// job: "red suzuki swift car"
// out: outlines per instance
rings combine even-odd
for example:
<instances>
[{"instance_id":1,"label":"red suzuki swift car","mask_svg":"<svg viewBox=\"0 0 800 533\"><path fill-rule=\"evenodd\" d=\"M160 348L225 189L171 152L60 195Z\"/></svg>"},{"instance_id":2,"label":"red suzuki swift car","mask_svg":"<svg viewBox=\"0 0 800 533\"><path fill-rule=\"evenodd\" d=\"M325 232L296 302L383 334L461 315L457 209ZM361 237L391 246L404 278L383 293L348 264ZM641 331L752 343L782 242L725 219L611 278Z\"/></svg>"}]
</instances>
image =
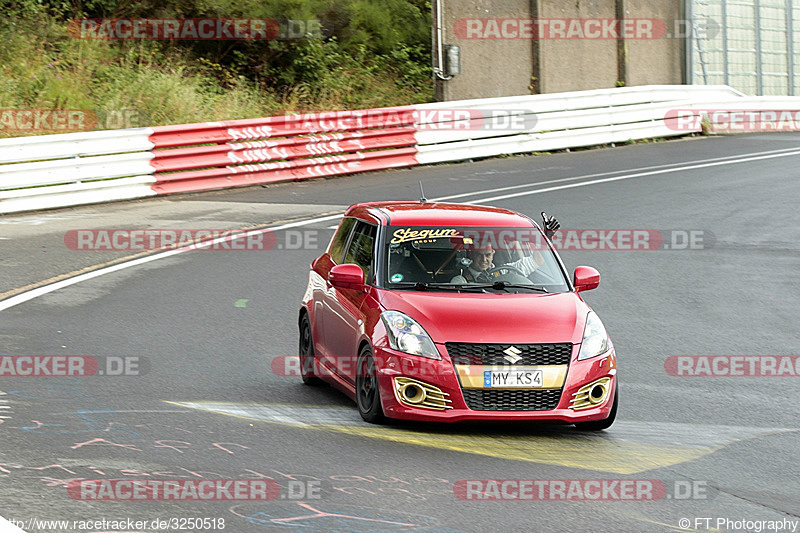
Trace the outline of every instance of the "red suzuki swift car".
<instances>
[{"instance_id":1,"label":"red suzuki swift car","mask_svg":"<svg viewBox=\"0 0 800 533\"><path fill-rule=\"evenodd\" d=\"M578 293L598 287L600 274L591 267L577 266L571 282L559 257L539 225L527 216L500 208L456 204L419 202L378 202L353 205L347 210L326 252L313 261L299 316L299 346L303 381L309 384L328 382L355 400L362 418L377 423L385 417L425 421L514 420L571 423L585 430L606 430L613 422L617 412L616 354L602 323Z\"/></svg>"}]
</instances>

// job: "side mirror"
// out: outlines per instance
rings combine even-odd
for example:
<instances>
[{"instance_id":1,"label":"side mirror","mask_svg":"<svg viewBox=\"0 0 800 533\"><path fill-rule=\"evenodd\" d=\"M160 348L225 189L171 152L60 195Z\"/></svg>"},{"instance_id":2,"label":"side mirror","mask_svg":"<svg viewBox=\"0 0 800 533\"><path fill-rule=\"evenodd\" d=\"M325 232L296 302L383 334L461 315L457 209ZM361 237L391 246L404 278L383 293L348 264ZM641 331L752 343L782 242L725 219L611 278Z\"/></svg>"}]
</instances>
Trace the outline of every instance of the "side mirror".
<instances>
[{"instance_id":1,"label":"side mirror","mask_svg":"<svg viewBox=\"0 0 800 533\"><path fill-rule=\"evenodd\" d=\"M328 278L329 282L335 287L345 289L363 290L365 282L364 273L360 266L353 264L341 264L335 266L330 270Z\"/></svg>"},{"instance_id":2,"label":"side mirror","mask_svg":"<svg viewBox=\"0 0 800 533\"><path fill-rule=\"evenodd\" d=\"M575 288L576 292L591 290L598 287L600 280L600 274L596 269L586 266L579 266L575 268L573 284Z\"/></svg>"}]
</instances>

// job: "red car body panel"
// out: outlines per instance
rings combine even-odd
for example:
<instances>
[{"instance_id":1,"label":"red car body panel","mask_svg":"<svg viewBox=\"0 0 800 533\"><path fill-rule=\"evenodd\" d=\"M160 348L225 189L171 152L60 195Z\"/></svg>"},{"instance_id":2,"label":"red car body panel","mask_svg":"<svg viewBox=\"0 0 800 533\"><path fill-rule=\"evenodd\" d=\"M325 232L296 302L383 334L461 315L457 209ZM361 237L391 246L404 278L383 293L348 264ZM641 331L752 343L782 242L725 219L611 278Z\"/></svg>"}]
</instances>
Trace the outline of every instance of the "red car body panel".
<instances>
[{"instance_id":1,"label":"red car body panel","mask_svg":"<svg viewBox=\"0 0 800 533\"><path fill-rule=\"evenodd\" d=\"M385 309L397 310L415 318L436 343L452 342L510 344L556 343L563 342L581 343L588 307L575 293L537 294L471 293L446 293L379 290L379 301ZM524 322L525 328L519 327Z\"/></svg>"},{"instance_id":2,"label":"red car body panel","mask_svg":"<svg viewBox=\"0 0 800 533\"><path fill-rule=\"evenodd\" d=\"M327 252L312 262L308 285L300 312L309 315L315 351L314 374L355 399L355 355L364 344L370 345L376 364L380 396L384 414L392 418L423 421L516 420L571 423L603 420L609 416L616 391L616 355L613 346L604 354L581 361L577 359L588 314L591 310L576 291L549 294L533 293L471 293L395 290L368 285L363 290L334 288L327 277L335 263ZM472 410L466 404L457 372L445 346L447 342L494 344L543 344L572 343L572 352L560 400L556 408L548 410ZM376 202L351 206L344 215L382 226L454 226L539 228L532 220L515 212L496 208L454 204L422 204L414 202ZM390 347L381 314L386 309L402 312L416 320L432 339L441 356L439 360L399 352ZM436 386L450 396L452 409L433 410L409 406L398 399L392 379L397 376L414 378ZM610 378L609 392L605 401L595 407L577 411L569 408L570 400L581 387L605 377Z\"/></svg>"},{"instance_id":3,"label":"red car body panel","mask_svg":"<svg viewBox=\"0 0 800 533\"><path fill-rule=\"evenodd\" d=\"M408 370L409 366L398 362L404 357L411 357L389 349L382 349L376 354L392 362L391 355L397 359L396 368L402 368L403 372L390 368L379 369L378 374L382 403L385 414L391 418L422 421L446 421L450 422L471 421L511 421L520 420L568 423L585 422L605 419L609 416L616 387L616 380L612 380L612 388L605 403L595 408L577 412L570 410L568 406L573 394L584 384L606 376L616 376L616 357L613 349L607 354L598 358L579 362L575 359L579 345L575 348L568 375L560 401L556 409L544 411L514 411L496 410L478 411L468 409L462 395L458 379L449 361L435 361L439 364L438 374L440 378L435 384L451 395L454 409L443 411L433 411L411 408L401 403L394 394L391 382L392 377L398 375L417 377L424 381L431 381L430 376L438 371L429 368L423 369L427 364L417 364L417 373ZM437 346L441 351L444 346Z\"/></svg>"}]
</instances>

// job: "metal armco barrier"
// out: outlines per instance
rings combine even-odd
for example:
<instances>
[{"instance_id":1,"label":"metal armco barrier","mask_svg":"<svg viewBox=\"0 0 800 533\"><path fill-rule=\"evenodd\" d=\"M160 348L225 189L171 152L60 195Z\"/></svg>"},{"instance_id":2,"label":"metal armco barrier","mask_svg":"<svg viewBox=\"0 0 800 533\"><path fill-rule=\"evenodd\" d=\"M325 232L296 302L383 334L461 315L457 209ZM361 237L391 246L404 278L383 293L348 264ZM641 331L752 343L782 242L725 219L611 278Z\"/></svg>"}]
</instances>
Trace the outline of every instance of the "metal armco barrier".
<instances>
[{"instance_id":1,"label":"metal armco barrier","mask_svg":"<svg viewBox=\"0 0 800 533\"><path fill-rule=\"evenodd\" d=\"M800 98L746 97L727 86L646 86L565 93L484 99L365 110L332 112L145 128L0 139L0 214L171 194L324 177L384 169L511 154L615 143L645 138L675 136L715 129L714 120L731 122L735 119L720 113L709 115L697 110L745 110L800 109ZM731 132L728 122L720 129Z\"/></svg>"},{"instance_id":2,"label":"metal armco barrier","mask_svg":"<svg viewBox=\"0 0 800 533\"><path fill-rule=\"evenodd\" d=\"M4 139L0 139L0 213L8 213L139 198L157 195L152 186L155 182L154 171L149 162L153 155L149 137L154 131L150 128L139 128Z\"/></svg>"},{"instance_id":3,"label":"metal armco barrier","mask_svg":"<svg viewBox=\"0 0 800 533\"><path fill-rule=\"evenodd\" d=\"M416 165L414 107L398 107L379 109L308 114L155 128L150 138L154 145L152 165L155 169L156 182L152 188L159 194L188 192L311 178Z\"/></svg>"}]
</instances>

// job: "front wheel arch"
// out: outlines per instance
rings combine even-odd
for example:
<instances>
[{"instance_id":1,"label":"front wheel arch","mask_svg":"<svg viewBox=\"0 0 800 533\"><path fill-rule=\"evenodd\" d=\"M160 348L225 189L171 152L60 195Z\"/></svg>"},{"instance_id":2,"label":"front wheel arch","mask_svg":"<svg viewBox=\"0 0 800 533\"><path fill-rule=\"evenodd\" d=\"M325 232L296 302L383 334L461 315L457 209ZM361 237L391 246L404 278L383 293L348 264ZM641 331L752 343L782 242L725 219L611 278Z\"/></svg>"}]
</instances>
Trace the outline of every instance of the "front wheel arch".
<instances>
[{"instance_id":1,"label":"front wheel arch","mask_svg":"<svg viewBox=\"0 0 800 533\"><path fill-rule=\"evenodd\" d=\"M302 321L304 317L309 317L309 322L310 320L310 314L308 310L304 304L300 309L298 315L298 319L297 323L298 327L302 324Z\"/></svg>"},{"instance_id":2,"label":"front wheel arch","mask_svg":"<svg viewBox=\"0 0 800 533\"><path fill-rule=\"evenodd\" d=\"M315 350L309 314L301 311L298 326L300 339L298 352L300 360L301 375L303 383L307 385L320 385L324 382L317 377L314 371L315 362ZM307 329L307 341L304 337L306 327ZM308 343L304 347L304 342Z\"/></svg>"},{"instance_id":3,"label":"front wheel arch","mask_svg":"<svg viewBox=\"0 0 800 533\"><path fill-rule=\"evenodd\" d=\"M580 422L575 424L576 428L583 431L602 431L609 428L614 422L617 415L619 394L618 389L618 383L615 384L614 397L612 407L607 418L600 420L588 422Z\"/></svg>"},{"instance_id":4,"label":"front wheel arch","mask_svg":"<svg viewBox=\"0 0 800 533\"><path fill-rule=\"evenodd\" d=\"M382 405L380 390L377 378L377 371L374 360L374 353L370 346L367 342L362 342L358 352L358 356L356 368L355 390L357 407L362 418L367 422L377 424L384 422L385 418Z\"/></svg>"},{"instance_id":5,"label":"front wheel arch","mask_svg":"<svg viewBox=\"0 0 800 533\"><path fill-rule=\"evenodd\" d=\"M359 344L357 352L360 356L365 348L370 349L370 353L374 353L374 349L373 351L371 345L368 340L364 339L359 343Z\"/></svg>"}]
</instances>

